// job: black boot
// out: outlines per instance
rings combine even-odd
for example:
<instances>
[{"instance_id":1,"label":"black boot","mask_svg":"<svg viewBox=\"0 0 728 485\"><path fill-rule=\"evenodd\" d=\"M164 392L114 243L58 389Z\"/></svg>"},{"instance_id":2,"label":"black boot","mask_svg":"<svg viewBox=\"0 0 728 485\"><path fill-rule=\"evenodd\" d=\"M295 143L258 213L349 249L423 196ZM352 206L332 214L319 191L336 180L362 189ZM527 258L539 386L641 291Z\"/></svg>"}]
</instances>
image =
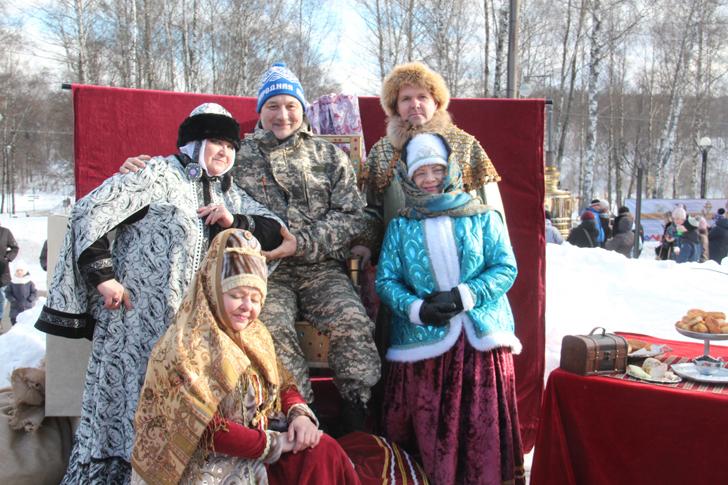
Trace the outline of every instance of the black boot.
<instances>
[{"instance_id":1,"label":"black boot","mask_svg":"<svg viewBox=\"0 0 728 485\"><path fill-rule=\"evenodd\" d=\"M338 422L338 433L339 437L358 431L365 431L366 418L369 413L366 404L357 397L354 401L341 398L340 402Z\"/></svg>"}]
</instances>

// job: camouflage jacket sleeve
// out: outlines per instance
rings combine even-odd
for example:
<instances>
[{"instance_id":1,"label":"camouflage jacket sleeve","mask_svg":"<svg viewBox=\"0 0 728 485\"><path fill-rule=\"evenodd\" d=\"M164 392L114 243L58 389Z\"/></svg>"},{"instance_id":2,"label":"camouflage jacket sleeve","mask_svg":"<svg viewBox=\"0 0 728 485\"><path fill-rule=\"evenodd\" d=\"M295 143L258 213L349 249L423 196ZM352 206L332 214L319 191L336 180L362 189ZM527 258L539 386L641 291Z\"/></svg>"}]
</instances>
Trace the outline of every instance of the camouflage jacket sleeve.
<instances>
[{"instance_id":1,"label":"camouflage jacket sleeve","mask_svg":"<svg viewBox=\"0 0 728 485\"><path fill-rule=\"evenodd\" d=\"M356 184L356 175L346 154L335 146L327 142L320 142L320 148L316 153L319 163L326 168L330 185L330 196L328 201L316 200L308 200L310 205L328 203L328 210L324 216L294 232L297 240L298 247L294 256L307 263L319 262L330 258L342 260L349 256L348 244L361 232L364 219L363 208L365 204L361 193Z\"/></svg>"},{"instance_id":2,"label":"camouflage jacket sleeve","mask_svg":"<svg viewBox=\"0 0 728 485\"><path fill-rule=\"evenodd\" d=\"M352 241L351 246L359 245L366 246L371 252L373 265L377 260L381 248L385 230L384 223L384 200L383 193L377 186L377 179L381 169L380 165L386 164L387 159L386 154L383 150L385 139L380 139L372 148L369 154L364 168L358 182L363 191L366 203L364 210L365 219L363 229L359 235Z\"/></svg>"}]
</instances>

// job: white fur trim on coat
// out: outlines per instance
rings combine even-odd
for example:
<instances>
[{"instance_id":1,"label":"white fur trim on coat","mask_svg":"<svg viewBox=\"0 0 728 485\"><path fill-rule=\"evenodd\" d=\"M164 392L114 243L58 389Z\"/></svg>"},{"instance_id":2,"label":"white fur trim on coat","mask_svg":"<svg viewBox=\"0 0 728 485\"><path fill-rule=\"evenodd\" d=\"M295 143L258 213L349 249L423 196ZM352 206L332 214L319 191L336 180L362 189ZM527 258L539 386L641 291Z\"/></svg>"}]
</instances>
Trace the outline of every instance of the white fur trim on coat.
<instances>
[{"instance_id":1,"label":"white fur trim on coat","mask_svg":"<svg viewBox=\"0 0 728 485\"><path fill-rule=\"evenodd\" d=\"M452 318L449 323L449 330L443 339L435 343L408 349L397 349L390 347L386 355L386 360L402 362L415 362L439 356L450 350L458 339L464 326L468 342L478 351L489 351L499 347L509 347L513 354L519 354L523 348L519 340L512 332L499 332L478 338L472 321L466 312L475 308L475 298L468 285L460 282L460 264L452 221L449 216L439 216L434 218L428 218L423 221L423 231L437 289L441 291L447 291L457 286L464 306L464 311ZM410 306L409 316L412 323L423 325L418 314L424 300L418 300Z\"/></svg>"},{"instance_id":2,"label":"white fur trim on coat","mask_svg":"<svg viewBox=\"0 0 728 485\"><path fill-rule=\"evenodd\" d=\"M390 347L387 352L386 359L390 361L405 362L415 362L439 356L443 354L453 347L459 336L462 330L462 321L460 317L465 314L462 313L450 320L450 330L443 340L435 343L411 349L397 349Z\"/></svg>"},{"instance_id":3,"label":"white fur trim on coat","mask_svg":"<svg viewBox=\"0 0 728 485\"><path fill-rule=\"evenodd\" d=\"M409 313L410 322L418 325L422 325L424 324L421 320L419 316L419 312L424 302L422 299L418 299L410 306Z\"/></svg>"},{"instance_id":4,"label":"white fur trim on coat","mask_svg":"<svg viewBox=\"0 0 728 485\"><path fill-rule=\"evenodd\" d=\"M457 284L458 291L459 290L464 309L464 311L469 311L475 308L475 303L473 294L468 285L464 283Z\"/></svg>"}]
</instances>

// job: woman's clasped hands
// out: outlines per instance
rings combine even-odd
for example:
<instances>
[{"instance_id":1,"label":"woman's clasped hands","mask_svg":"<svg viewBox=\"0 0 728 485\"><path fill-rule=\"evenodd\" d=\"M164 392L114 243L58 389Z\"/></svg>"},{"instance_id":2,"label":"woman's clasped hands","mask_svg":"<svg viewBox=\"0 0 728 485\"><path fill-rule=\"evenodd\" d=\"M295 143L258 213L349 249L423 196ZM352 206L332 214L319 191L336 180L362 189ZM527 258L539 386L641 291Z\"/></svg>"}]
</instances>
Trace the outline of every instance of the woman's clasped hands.
<instances>
[{"instance_id":1,"label":"woman's clasped hands","mask_svg":"<svg viewBox=\"0 0 728 485\"><path fill-rule=\"evenodd\" d=\"M288 431L281 434L283 441L282 452L291 452L296 453L304 450L308 448L313 448L318 444L323 433L307 416L297 416L289 425Z\"/></svg>"}]
</instances>

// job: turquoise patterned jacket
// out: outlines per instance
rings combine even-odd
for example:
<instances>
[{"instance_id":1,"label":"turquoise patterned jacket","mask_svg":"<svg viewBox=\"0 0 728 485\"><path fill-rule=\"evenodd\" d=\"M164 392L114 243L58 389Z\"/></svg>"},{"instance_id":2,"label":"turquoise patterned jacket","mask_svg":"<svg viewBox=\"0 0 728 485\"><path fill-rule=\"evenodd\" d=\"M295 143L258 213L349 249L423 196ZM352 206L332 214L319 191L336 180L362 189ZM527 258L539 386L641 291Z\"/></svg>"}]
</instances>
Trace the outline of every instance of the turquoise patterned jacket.
<instances>
[{"instance_id":1,"label":"turquoise patterned jacket","mask_svg":"<svg viewBox=\"0 0 728 485\"><path fill-rule=\"evenodd\" d=\"M464 329L471 345L479 350L486 351L499 347L510 347L514 353L520 353L521 345L514 333L514 321L506 293L511 287L517 275L516 262L501 218L497 211L492 210L475 216L456 218L443 216L421 220L398 218L391 221L386 233L378 266L376 281L376 291L382 302L393 309L391 328L391 345L386 358L395 361L413 362L441 355L452 347ZM418 317L424 296L434 291L446 291L455 286L459 287L465 310L443 327L425 326Z\"/></svg>"}]
</instances>

